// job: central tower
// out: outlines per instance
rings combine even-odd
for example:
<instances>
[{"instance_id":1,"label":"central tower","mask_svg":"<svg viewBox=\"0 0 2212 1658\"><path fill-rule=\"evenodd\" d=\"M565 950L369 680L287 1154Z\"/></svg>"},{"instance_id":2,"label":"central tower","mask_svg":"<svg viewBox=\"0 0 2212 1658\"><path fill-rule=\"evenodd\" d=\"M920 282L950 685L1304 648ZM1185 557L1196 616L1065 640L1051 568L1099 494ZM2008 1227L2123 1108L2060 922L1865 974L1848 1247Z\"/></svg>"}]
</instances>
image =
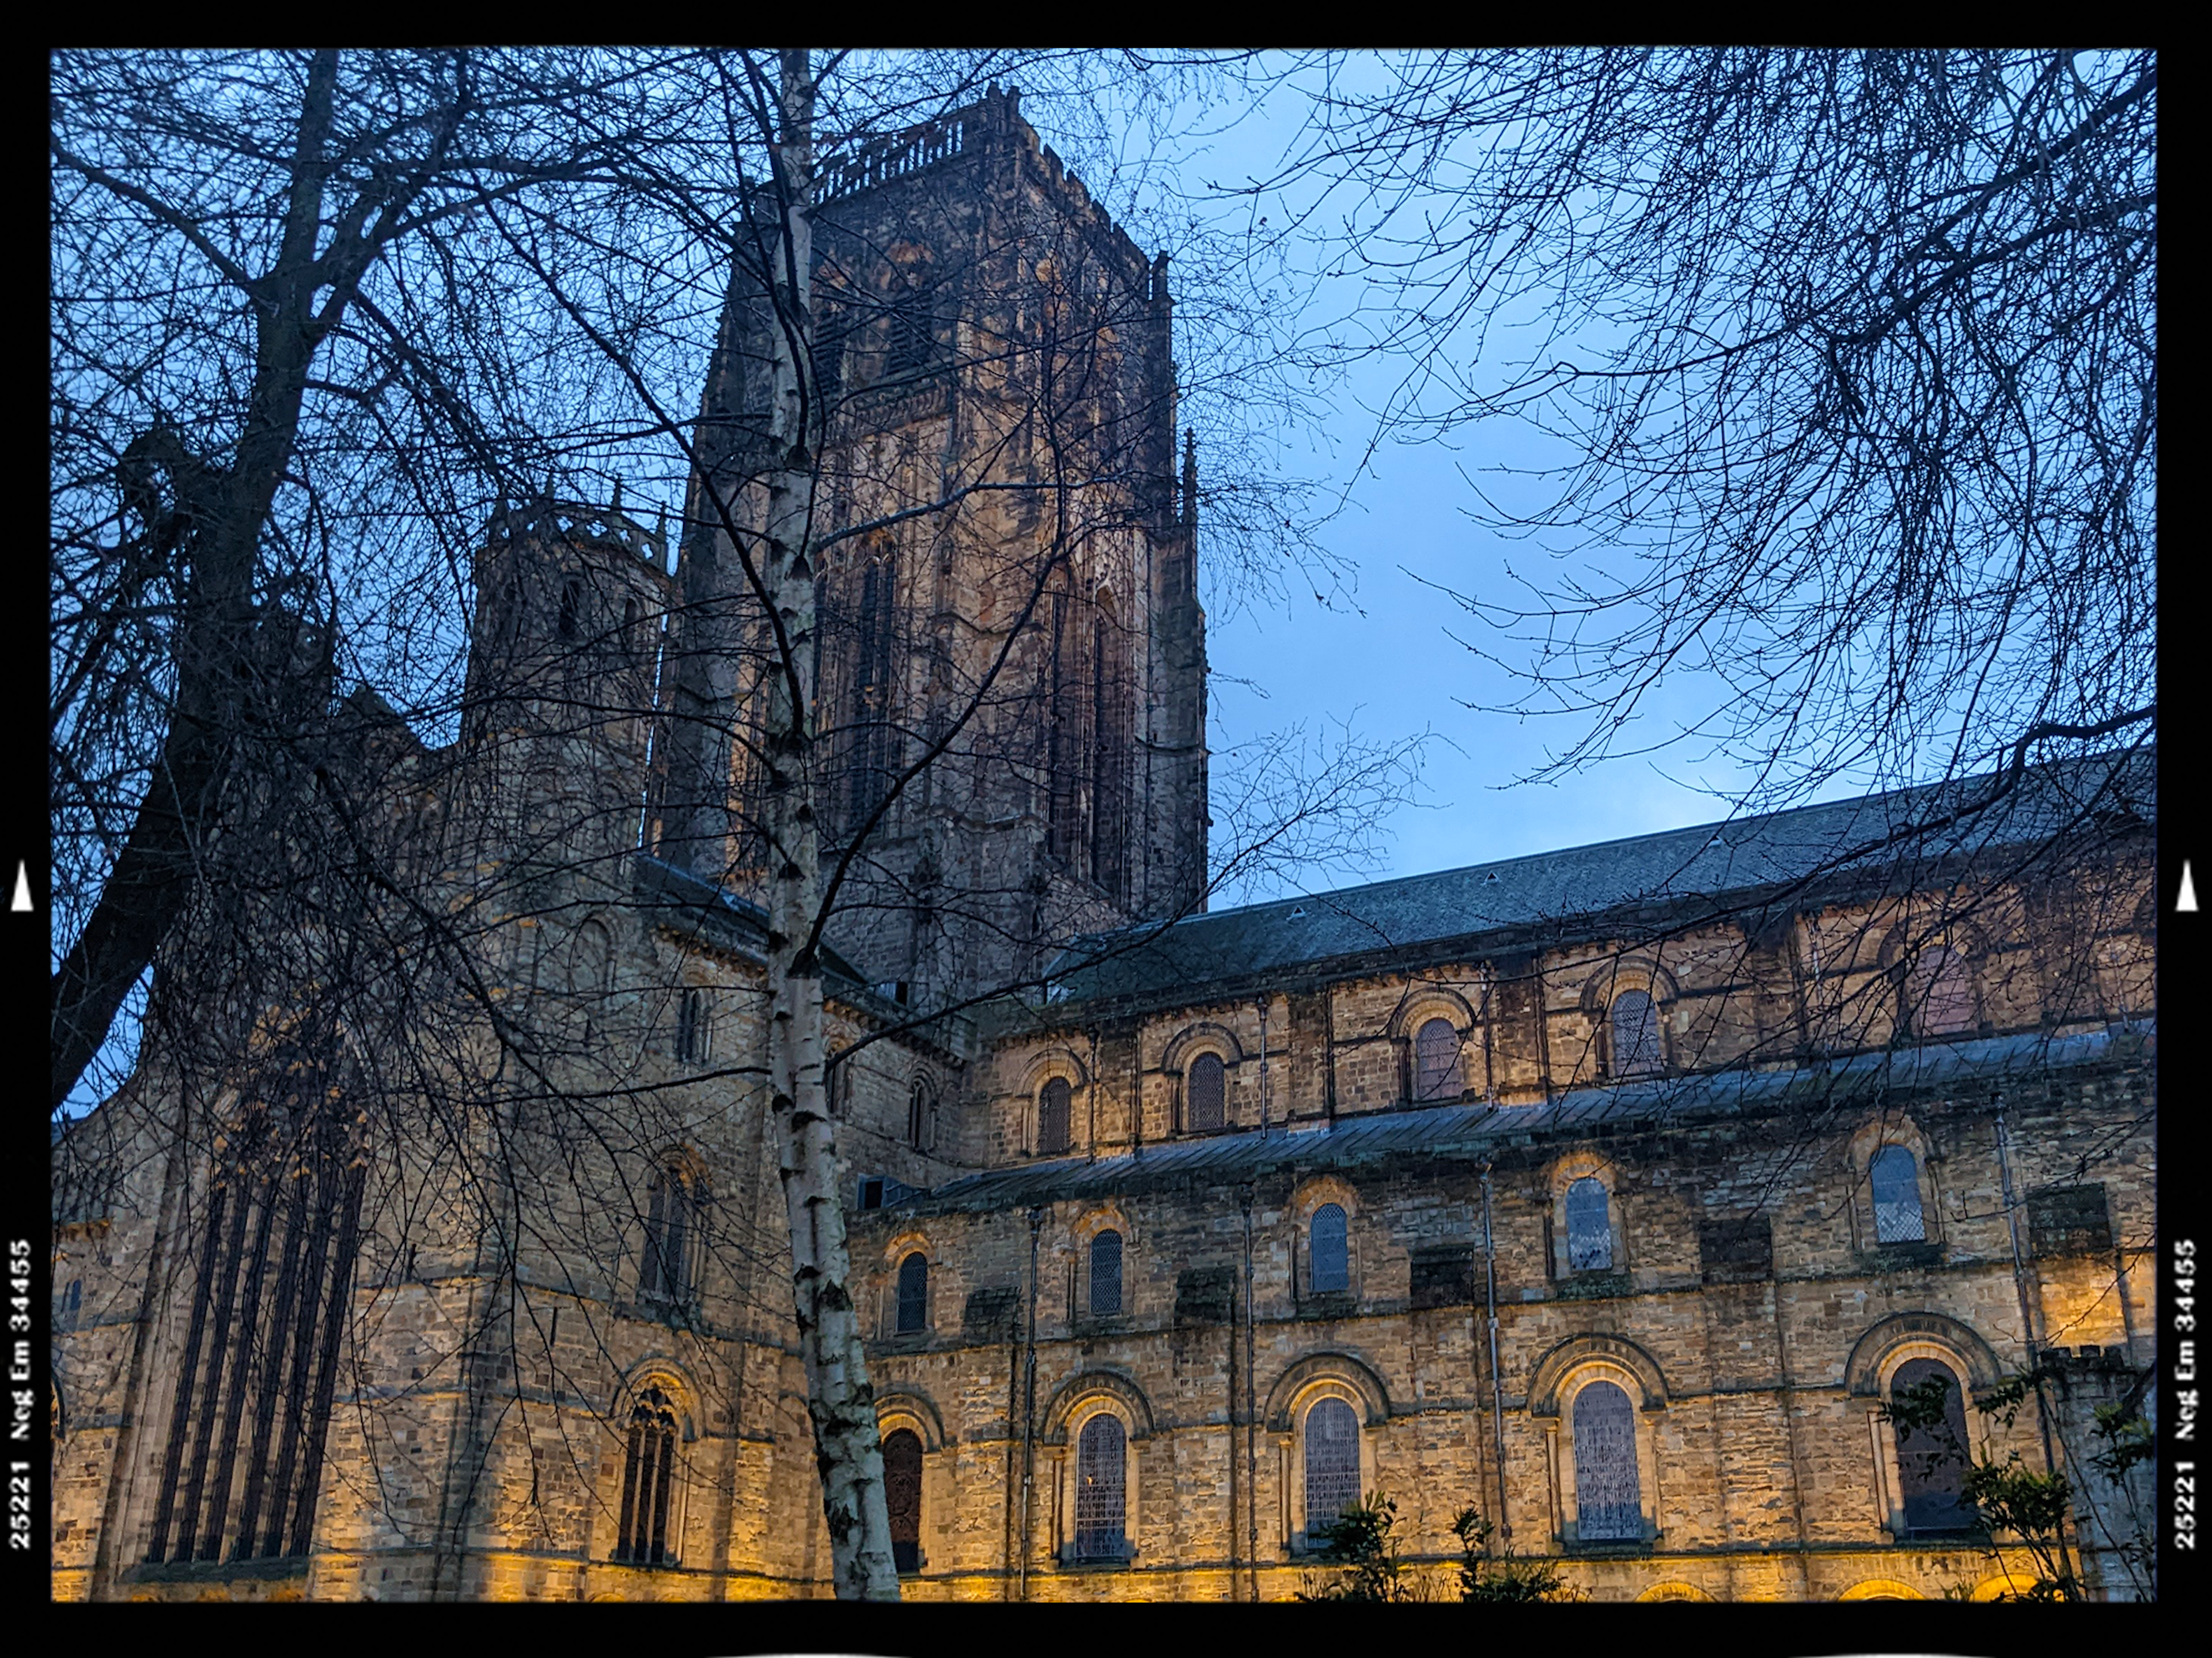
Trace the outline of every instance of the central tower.
<instances>
[{"instance_id":1,"label":"central tower","mask_svg":"<svg viewBox=\"0 0 2212 1658\"><path fill-rule=\"evenodd\" d=\"M823 168L813 217L812 361L818 638L812 793L830 869L844 865L830 936L867 975L919 1005L938 1006L1036 974L1069 936L1202 908L1207 856L1205 625L1195 586L1195 461L1187 444L1179 472L1167 257L1148 260L1018 114L1018 94L993 88L980 102L834 160ZM762 520L772 341L764 243L740 250L707 385L678 572L653 829L657 855L743 893L757 887L764 854L757 818L763 678L776 659L746 568L746 542Z\"/></svg>"}]
</instances>

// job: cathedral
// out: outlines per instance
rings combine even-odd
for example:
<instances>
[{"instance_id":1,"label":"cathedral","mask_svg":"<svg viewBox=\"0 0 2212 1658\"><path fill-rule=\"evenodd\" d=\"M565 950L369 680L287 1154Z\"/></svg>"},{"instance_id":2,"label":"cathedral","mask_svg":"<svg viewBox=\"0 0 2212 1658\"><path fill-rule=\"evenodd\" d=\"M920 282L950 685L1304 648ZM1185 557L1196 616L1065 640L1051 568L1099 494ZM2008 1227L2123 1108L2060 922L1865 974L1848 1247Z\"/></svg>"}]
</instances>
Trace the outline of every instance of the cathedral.
<instances>
[{"instance_id":1,"label":"cathedral","mask_svg":"<svg viewBox=\"0 0 2212 1658\"><path fill-rule=\"evenodd\" d=\"M997 88L970 107L859 150L823 172L814 240L817 810L839 895L823 937L836 1140L904 1599L1279 1600L1326 1589L1325 1531L1348 1503L1388 1498L1407 1582L1453 1583L1471 1515L1489 1562L1538 1562L1591 1600L1996 1599L2063 1569L2094 1599L2144 1594L2148 1488L2105 1453L2152 1365L2155 1060L2153 756L2107 755L1245 907L1211 911L1198 465L1177 416L1169 262L1140 252ZM453 740L434 744L368 686L343 699L348 851L303 875L297 914L197 914L157 975L139 1067L107 1102L54 1133L53 1592L59 1600L705 1600L826 1595L830 1575L767 1084L762 732L778 659L737 544L757 517L772 325L741 258L704 386L696 465L678 531L552 491L502 511L483 534ZM2068 1512L2048 1539L1989 1534L1967 1493L1971 1464L2065 1476ZM218 944L238 930L284 941L240 969ZM1911 1389L1941 1421L1892 1417Z\"/></svg>"}]
</instances>

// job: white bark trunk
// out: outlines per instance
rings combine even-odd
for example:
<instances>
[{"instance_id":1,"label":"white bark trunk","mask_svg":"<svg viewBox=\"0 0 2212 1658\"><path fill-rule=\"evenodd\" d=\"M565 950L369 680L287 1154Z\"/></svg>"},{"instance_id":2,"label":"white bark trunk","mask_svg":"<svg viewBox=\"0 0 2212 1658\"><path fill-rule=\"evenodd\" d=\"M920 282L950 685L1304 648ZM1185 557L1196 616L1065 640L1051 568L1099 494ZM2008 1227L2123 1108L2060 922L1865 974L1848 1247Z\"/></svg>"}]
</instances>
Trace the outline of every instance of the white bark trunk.
<instances>
[{"instance_id":1,"label":"white bark trunk","mask_svg":"<svg viewBox=\"0 0 2212 1658\"><path fill-rule=\"evenodd\" d=\"M772 1104L780 1133L780 1167L791 1237L793 1301L831 1546L835 1591L841 1599L899 1599L873 1401L853 1297L838 1163L825 1084L823 981L820 962L807 947L822 900L820 835L813 805L812 709L809 706L817 644L811 535L814 469L802 388L811 326L810 288L813 88L805 51L782 52L781 162L785 189L781 245L777 250L774 396L764 575L787 646L785 677L770 696L768 801L770 1005L768 1038Z\"/></svg>"}]
</instances>

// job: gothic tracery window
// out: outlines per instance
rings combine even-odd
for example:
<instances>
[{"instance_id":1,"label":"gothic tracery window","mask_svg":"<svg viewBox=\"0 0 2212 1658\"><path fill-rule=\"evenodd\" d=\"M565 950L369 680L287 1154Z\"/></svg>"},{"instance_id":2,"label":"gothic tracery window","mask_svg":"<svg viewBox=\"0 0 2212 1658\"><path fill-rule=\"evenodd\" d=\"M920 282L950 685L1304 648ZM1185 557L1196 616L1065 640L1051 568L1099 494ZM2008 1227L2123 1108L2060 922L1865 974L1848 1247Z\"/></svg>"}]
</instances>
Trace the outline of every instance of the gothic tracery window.
<instances>
[{"instance_id":1,"label":"gothic tracery window","mask_svg":"<svg viewBox=\"0 0 2212 1658\"><path fill-rule=\"evenodd\" d=\"M937 1103L934 1090L926 1078L916 1078L910 1091L907 1137L908 1145L917 1150L930 1150L934 1140Z\"/></svg>"},{"instance_id":2,"label":"gothic tracery window","mask_svg":"<svg viewBox=\"0 0 2212 1658\"><path fill-rule=\"evenodd\" d=\"M1072 1088L1066 1078L1055 1077L1048 1080L1042 1089L1038 1102L1037 1151L1042 1155L1059 1155L1070 1150L1072 1126Z\"/></svg>"},{"instance_id":3,"label":"gothic tracery window","mask_svg":"<svg viewBox=\"0 0 2212 1658\"><path fill-rule=\"evenodd\" d=\"M204 1228L191 1253L191 1314L175 1376L146 1556L149 1563L304 1556L312 1542L335 1388L346 1340L366 1162L325 1038L280 1042L259 1056L210 1180Z\"/></svg>"},{"instance_id":4,"label":"gothic tracery window","mask_svg":"<svg viewBox=\"0 0 2212 1658\"><path fill-rule=\"evenodd\" d=\"M1613 1382L1600 1380L1587 1383L1575 1396L1572 1415L1577 1537L1583 1541L1638 1540L1644 1536L1633 1406L1627 1393Z\"/></svg>"},{"instance_id":5,"label":"gothic tracery window","mask_svg":"<svg viewBox=\"0 0 2212 1658\"><path fill-rule=\"evenodd\" d=\"M1331 1203L1322 1205L1313 1214L1309 1226L1309 1288L1315 1294L1338 1293L1348 1291L1348 1243L1346 1211L1338 1204Z\"/></svg>"},{"instance_id":6,"label":"gothic tracery window","mask_svg":"<svg viewBox=\"0 0 2212 1658\"><path fill-rule=\"evenodd\" d=\"M1078 1558L1122 1558L1127 1554L1126 1527L1126 1434L1120 1418L1103 1411L1086 1420L1079 1437L1073 1548Z\"/></svg>"},{"instance_id":7,"label":"gothic tracery window","mask_svg":"<svg viewBox=\"0 0 2212 1658\"><path fill-rule=\"evenodd\" d=\"M1601 1181L1593 1176L1584 1176L1573 1181L1567 1189L1565 1208L1568 1239L1567 1264L1571 1272L1611 1270L1613 1264L1613 1242L1607 1193Z\"/></svg>"},{"instance_id":8,"label":"gothic tracery window","mask_svg":"<svg viewBox=\"0 0 2212 1658\"><path fill-rule=\"evenodd\" d=\"M896 1278L896 1333L902 1334L917 1333L927 1330L928 1323L928 1262L920 1251L908 1254L901 1262Z\"/></svg>"},{"instance_id":9,"label":"gothic tracery window","mask_svg":"<svg viewBox=\"0 0 2212 1658\"><path fill-rule=\"evenodd\" d=\"M646 1388L637 1397L629 1425L616 1559L641 1564L671 1564L677 1557L670 1526L678 1422L672 1402L659 1387Z\"/></svg>"},{"instance_id":10,"label":"gothic tracery window","mask_svg":"<svg viewBox=\"0 0 2212 1658\"><path fill-rule=\"evenodd\" d=\"M1884 1145L1875 1156L1869 1169L1877 1244L1924 1242L1924 1221L1916 1158L1908 1149L1899 1145Z\"/></svg>"},{"instance_id":11,"label":"gothic tracery window","mask_svg":"<svg viewBox=\"0 0 2212 1658\"><path fill-rule=\"evenodd\" d=\"M1225 1068L1218 1054L1204 1052L1193 1058L1186 1075L1186 1127L1192 1132L1209 1132L1224 1127L1225 1121Z\"/></svg>"},{"instance_id":12,"label":"gothic tracery window","mask_svg":"<svg viewBox=\"0 0 2212 1658\"><path fill-rule=\"evenodd\" d=\"M885 1492L896 1570L903 1574L921 1570L921 1532L922 1498L923 1447L920 1437L908 1429L896 1429L884 1438L882 1450Z\"/></svg>"},{"instance_id":13,"label":"gothic tracery window","mask_svg":"<svg viewBox=\"0 0 2212 1658\"><path fill-rule=\"evenodd\" d=\"M1108 1229L1094 1235L1090 1246L1089 1311L1094 1315L1118 1315L1122 1309L1122 1272L1123 1242L1120 1231Z\"/></svg>"},{"instance_id":14,"label":"gothic tracery window","mask_svg":"<svg viewBox=\"0 0 2212 1658\"><path fill-rule=\"evenodd\" d=\"M1632 988L1615 996L1610 1011L1612 1068L1613 1076L1629 1077L1656 1072L1662 1065L1661 1037L1657 1006L1650 991Z\"/></svg>"},{"instance_id":15,"label":"gothic tracery window","mask_svg":"<svg viewBox=\"0 0 2212 1658\"><path fill-rule=\"evenodd\" d=\"M1360 1503L1359 1420L1352 1406L1342 1399L1331 1397L1321 1400L1307 1412L1304 1427L1305 1527L1310 1539L1334 1522L1344 1509Z\"/></svg>"},{"instance_id":16,"label":"gothic tracery window","mask_svg":"<svg viewBox=\"0 0 2212 1658\"><path fill-rule=\"evenodd\" d=\"M1442 1017L1427 1020L1419 1028L1415 1042L1416 1075L1415 1098L1419 1101L1456 1099L1462 1092L1459 1067L1460 1035L1449 1021Z\"/></svg>"}]
</instances>

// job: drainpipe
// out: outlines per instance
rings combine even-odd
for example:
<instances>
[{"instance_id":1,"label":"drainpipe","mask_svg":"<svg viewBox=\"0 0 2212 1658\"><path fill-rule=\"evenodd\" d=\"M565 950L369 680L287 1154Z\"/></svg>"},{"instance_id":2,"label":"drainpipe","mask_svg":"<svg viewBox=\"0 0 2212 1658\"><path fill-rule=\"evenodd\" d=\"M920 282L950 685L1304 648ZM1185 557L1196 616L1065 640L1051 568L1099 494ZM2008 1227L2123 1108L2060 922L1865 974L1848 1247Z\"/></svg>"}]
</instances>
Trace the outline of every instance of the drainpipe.
<instances>
[{"instance_id":1,"label":"drainpipe","mask_svg":"<svg viewBox=\"0 0 2212 1658\"><path fill-rule=\"evenodd\" d=\"M1024 1377L1023 1477L1020 1526L1018 1539L1017 1599L1025 1600L1027 1567L1030 1553L1031 1518L1034 1476L1036 1303L1038 1280L1040 1236L1045 1212L1041 1206L1030 1209L1030 1255Z\"/></svg>"},{"instance_id":2,"label":"drainpipe","mask_svg":"<svg viewBox=\"0 0 2212 1658\"><path fill-rule=\"evenodd\" d=\"M1261 1130L1264 1135L1268 1126L1267 999L1263 996L1257 999L1261 1043L1260 1063Z\"/></svg>"},{"instance_id":3,"label":"drainpipe","mask_svg":"<svg viewBox=\"0 0 2212 1658\"><path fill-rule=\"evenodd\" d=\"M1992 1092L2002 1193L2007 1218L2014 1283L2031 1369L2039 1366L2040 1359L2009 1163L2009 1135L2001 1089ZM2047 1473L2057 1473L2051 1423L2040 1381L2033 1387L2038 1424ZM2071 1577L2075 1573L2062 1528L2059 1540L2062 1568Z\"/></svg>"},{"instance_id":4,"label":"drainpipe","mask_svg":"<svg viewBox=\"0 0 2212 1658\"><path fill-rule=\"evenodd\" d=\"M1496 1309L1495 1265L1492 1224L1492 1165L1486 1162L1482 1169L1483 1218L1486 1281L1486 1297L1489 1359L1492 1394L1492 1415L1499 1536L1510 1558L1512 1530L1507 1509L1504 1459L1502 1379L1499 1371L1498 1348L1498 1323Z\"/></svg>"},{"instance_id":5,"label":"drainpipe","mask_svg":"<svg viewBox=\"0 0 2212 1658\"><path fill-rule=\"evenodd\" d=\"M1247 1558L1251 1600L1259 1600L1256 1570L1257 1540L1255 1357L1255 1349L1254 1286L1253 1193L1249 1186L1243 1193L1245 1333L1245 1405L1246 1503L1248 1526Z\"/></svg>"}]
</instances>

